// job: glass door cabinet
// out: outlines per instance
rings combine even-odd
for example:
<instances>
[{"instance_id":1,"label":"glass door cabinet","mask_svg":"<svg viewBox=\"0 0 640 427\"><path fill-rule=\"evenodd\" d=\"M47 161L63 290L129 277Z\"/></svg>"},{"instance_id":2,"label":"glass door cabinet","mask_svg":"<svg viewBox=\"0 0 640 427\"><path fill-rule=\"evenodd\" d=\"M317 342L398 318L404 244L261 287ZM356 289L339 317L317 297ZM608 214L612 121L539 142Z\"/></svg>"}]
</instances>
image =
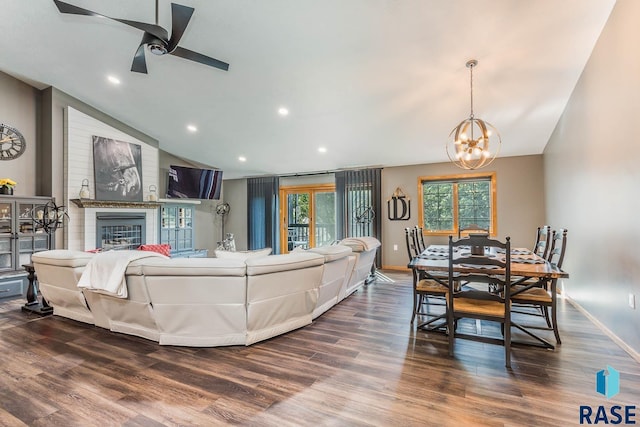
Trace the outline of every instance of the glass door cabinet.
<instances>
[{"instance_id":1,"label":"glass door cabinet","mask_svg":"<svg viewBox=\"0 0 640 427\"><path fill-rule=\"evenodd\" d=\"M0 196L0 299L22 294L27 288L21 284L27 283L15 274L23 275L24 271L23 265L31 263L31 254L38 252L48 250L53 247L53 237L46 233L37 222L37 218L42 218L44 206L51 198L26 198L10 196Z\"/></svg>"},{"instance_id":2,"label":"glass door cabinet","mask_svg":"<svg viewBox=\"0 0 640 427\"><path fill-rule=\"evenodd\" d=\"M161 243L171 245L171 257L206 257L208 252L205 250L199 250L195 249L194 223L195 210L193 205L168 203L164 203L160 210L160 239Z\"/></svg>"},{"instance_id":3,"label":"glass door cabinet","mask_svg":"<svg viewBox=\"0 0 640 427\"><path fill-rule=\"evenodd\" d=\"M0 271L22 270L22 265L31 263L31 254L51 248L51 238L37 223L34 219L41 218L43 213L43 206L51 199L47 198L41 199L8 197L4 196L0 200Z\"/></svg>"}]
</instances>

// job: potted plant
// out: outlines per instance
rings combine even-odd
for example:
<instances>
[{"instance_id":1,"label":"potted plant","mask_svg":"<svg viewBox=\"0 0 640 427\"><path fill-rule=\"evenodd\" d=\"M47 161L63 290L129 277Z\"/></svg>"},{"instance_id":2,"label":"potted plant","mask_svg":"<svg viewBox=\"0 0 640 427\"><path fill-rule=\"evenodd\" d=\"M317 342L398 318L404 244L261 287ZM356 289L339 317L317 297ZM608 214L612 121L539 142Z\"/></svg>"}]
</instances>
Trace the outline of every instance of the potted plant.
<instances>
[{"instance_id":1,"label":"potted plant","mask_svg":"<svg viewBox=\"0 0 640 427\"><path fill-rule=\"evenodd\" d=\"M0 194L11 195L13 194L13 191L14 187L17 183L11 179L7 178L1 178L0 181Z\"/></svg>"}]
</instances>

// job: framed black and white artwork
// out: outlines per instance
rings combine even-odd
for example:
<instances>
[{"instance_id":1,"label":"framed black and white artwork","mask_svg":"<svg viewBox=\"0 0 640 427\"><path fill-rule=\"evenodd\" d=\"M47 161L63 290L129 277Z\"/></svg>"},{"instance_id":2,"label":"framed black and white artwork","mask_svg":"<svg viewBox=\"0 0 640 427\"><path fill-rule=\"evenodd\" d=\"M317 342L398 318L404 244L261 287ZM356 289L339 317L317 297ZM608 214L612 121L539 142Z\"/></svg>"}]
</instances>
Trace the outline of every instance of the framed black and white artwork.
<instances>
[{"instance_id":1,"label":"framed black and white artwork","mask_svg":"<svg viewBox=\"0 0 640 427\"><path fill-rule=\"evenodd\" d=\"M142 170L142 159L141 146L139 145L98 136L93 136L93 151L95 184L96 200L113 201L143 201Z\"/></svg>"}]
</instances>

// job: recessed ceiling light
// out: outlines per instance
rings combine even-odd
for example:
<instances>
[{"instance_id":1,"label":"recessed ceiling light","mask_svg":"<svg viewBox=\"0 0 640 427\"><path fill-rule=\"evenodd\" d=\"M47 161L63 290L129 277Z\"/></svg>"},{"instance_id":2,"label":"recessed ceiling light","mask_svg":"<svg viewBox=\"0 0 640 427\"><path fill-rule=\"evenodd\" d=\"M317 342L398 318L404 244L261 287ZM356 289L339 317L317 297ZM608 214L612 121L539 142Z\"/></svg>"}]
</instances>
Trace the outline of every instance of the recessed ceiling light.
<instances>
[{"instance_id":1,"label":"recessed ceiling light","mask_svg":"<svg viewBox=\"0 0 640 427\"><path fill-rule=\"evenodd\" d=\"M108 77L107 75L107 80L111 83L115 85L118 85L122 82L117 77L110 75Z\"/></svg>"},{"instance_id":2,"label":"recessed ceiling light","mask_svg":"<svg viewBox=\"0 0 640 427\"><path fill-rule=\"evenodd\" d=\"M318 152L322 153L326 153L327 151L326 147L319 147L318 150Z\"/></svg>"},{"instance_id":3,"label":"recessed ceiling light","mask_svg":"<svg viewBox=\"0 0 640 427\"><path fill-rule=\"evenodd\" d=\"M284 107L280 107L278 110L278 113L282 116L287 116L289 114L289 110L288 109Z\"/></svg>"},{"instance_id":4,"label":"recessed ceiling light","mask_svg":"<svg viewBox=\"0 0 640 427\"><path fill-rule=\"evenodd\" d=\"M187 130L191 132L197 132L198 129L197 128L195 125L189 124L191 125L187 125Z\"/></svg>"},{"instance_id":5,"label":"recessed ceiling light","mask_svg":"<svg viewBox=\"0 0 640 427\"><path fill-rule=\"evenodd\" d=\"M238 161L242 162L246 162L247 158L246 160L246 157L242 156L239 156L238 159Z\"/></svg>"}]
</instances>

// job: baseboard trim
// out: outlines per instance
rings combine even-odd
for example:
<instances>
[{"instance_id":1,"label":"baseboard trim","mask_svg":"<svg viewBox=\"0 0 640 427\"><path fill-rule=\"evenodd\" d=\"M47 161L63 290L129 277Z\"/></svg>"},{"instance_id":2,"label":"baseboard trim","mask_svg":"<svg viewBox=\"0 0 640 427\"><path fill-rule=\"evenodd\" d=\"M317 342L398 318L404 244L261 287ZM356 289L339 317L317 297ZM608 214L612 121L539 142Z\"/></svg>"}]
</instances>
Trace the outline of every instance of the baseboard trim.
<instances>
[{"instance_id":1,"label":"baseboard trim","mask_svg":"<svg viewBox=\"0 0 640 427\"><path fill-rule=\"evenodd\" d=\"M638 352L627 344L619 337L614 333L606 326L591 314L577 302L565 293L565 297L571 304L597 327L610 338L620 347L632 357L636 362L640 363L640 353Z\"/></svg>"}]
</instances>

